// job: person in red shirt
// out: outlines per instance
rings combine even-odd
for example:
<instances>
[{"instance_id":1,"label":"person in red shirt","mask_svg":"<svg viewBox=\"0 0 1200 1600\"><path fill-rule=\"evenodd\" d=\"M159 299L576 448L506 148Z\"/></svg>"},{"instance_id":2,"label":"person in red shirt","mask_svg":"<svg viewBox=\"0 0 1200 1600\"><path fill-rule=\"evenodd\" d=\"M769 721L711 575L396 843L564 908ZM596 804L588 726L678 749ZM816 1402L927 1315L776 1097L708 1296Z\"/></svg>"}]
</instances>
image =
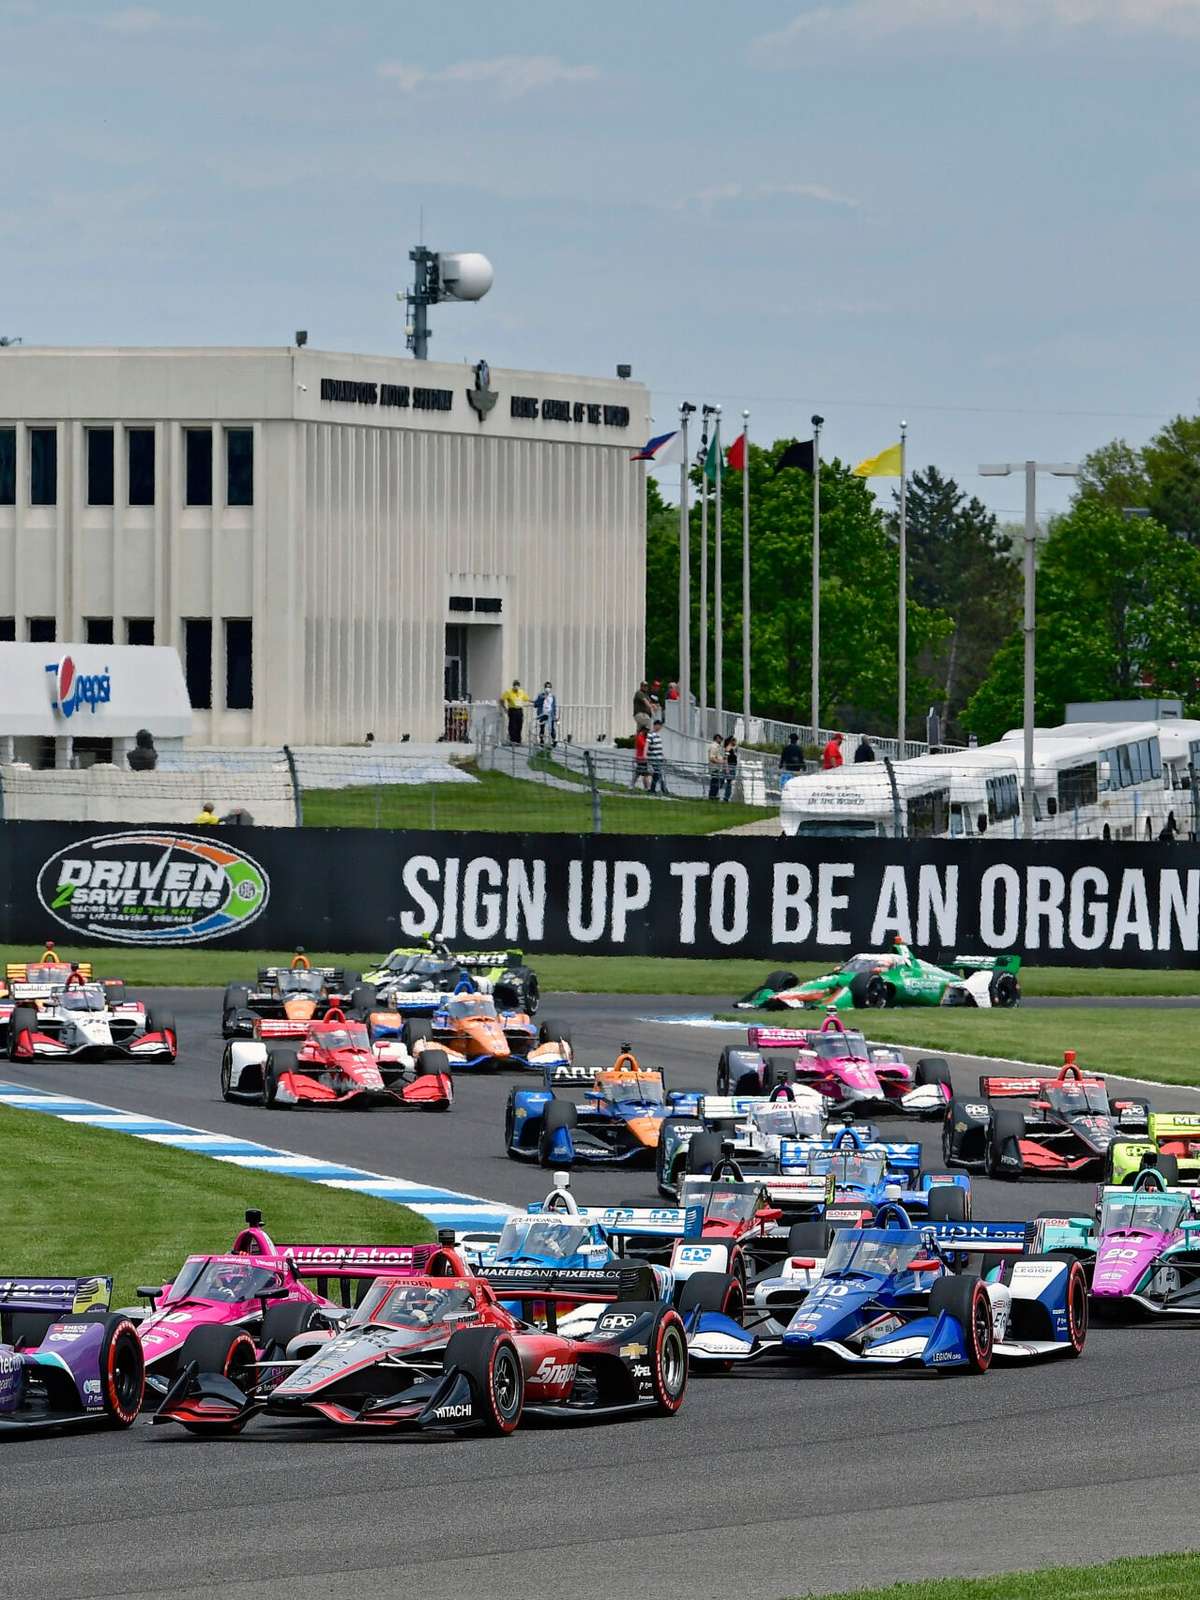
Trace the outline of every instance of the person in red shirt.
<instances>
[{"instance_id":1,"label":"person in red shirt","mask_svg":"<svg viewBox=\"0 0 1200 1600\"><path fill-rule=\"evenodd\" d=\"M648 760L648 735L645 729L639 727L635 737L634 747L635 767L632 787L648 789L650 781L650 772Z\"/></svg>"},{"instance_id":2,"label":"person in red shirt","mask_svg":"<svg viewBox=\"0 0 1200 1600\"><path fill-rule=\"evenodd\" d=\"M824 770L832 770L843 766L843 755L842 751L843 735L839 732L833 734L824 748L822 759L822 766Z\"/></svg>"}]
</instances>

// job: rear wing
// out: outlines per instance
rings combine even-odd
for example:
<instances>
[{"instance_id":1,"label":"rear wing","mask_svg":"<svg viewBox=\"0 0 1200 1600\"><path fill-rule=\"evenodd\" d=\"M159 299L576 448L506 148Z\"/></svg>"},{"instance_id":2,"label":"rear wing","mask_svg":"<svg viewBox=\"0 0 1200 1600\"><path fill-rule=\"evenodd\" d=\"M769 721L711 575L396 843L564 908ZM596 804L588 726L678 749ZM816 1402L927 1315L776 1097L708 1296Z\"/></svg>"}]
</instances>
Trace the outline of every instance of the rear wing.
<instances>
[{"instance_id":1,"label":"rear wing","mask_svg":"<svg viewBox=\"0 0 1200 1600\"><path fill-rule=\"evenodd\" d=\"M906 1171L919 1172L922 1158L920 1143L896 1143L874 1142L857 1145L838 1145L834 1139L808 1140L786 1140L780 1140L780 1166L806 1168L813 1155L835 1154L884 1156L888 1171Z\"/></svg>"},{"instance_id":2,"label":"rear wing","mask_svg":"<svg viewBox=\"0 0 1200 1600\"><path fill-rule=\"evenodd\" d=\"M577 1216L580 1221L598 1225L607 1235L693 1239L701 1238L705 1213L701 1205L685 1207L579 1207L572 1217ZM540 1201L528 1206L528 1214L542 1214L546 1209ZM546 1215L562 1215L561 1211L550 1211Z\"/></svg>"},{"instance_id":3,"label":"rear wing","mask_svg":"<svg viewBox=\"0 0 1200 1600\"><path fill-rule=\"evenodd\" d=\"M1148 1119L1149 1129L1152 1138L1169 1137L1194 1140L1200 1144L1200 1114L1169 1112L1151 1112Z\"/></svg>"},{"instance_id":4,"label":"rear wing","mask_svg":"<svg viewBox=\"0 0 1200 1600\"><path fill-rule=\"evenodd\" d=\"M785 1048L796 1049L809 1047L809 1030L796 1029L780 1027L754 1026L747 1029L747 1037L750 1045L758 1049Z\"/></svg>"},{"instance_id":5,"label":"rear wing","mask_svg":"<svg viewBox=\"0 0 1200 1600\"><path fill-rule=\"evenodd\" d=\"M597 1072L607 1069L572 1062L554 1064L547 1063L544 1069L544 1079L547 1087L594 1087Z\"/></svg>"},{"instance_id":6,"label":"rear wing","mask_svg":"<svg viewBox=\"0 0 1200 1600\"><path fill-rule=\"evenodd\" d=\"M74 971L85 981L93 981L93 968L90 962L69 963L53 962L29 962L27 963L7 963L5 967L5 978L8 983L24 983L36 981L36 986L40 987L57 986L65 982L67 977ZM30 968L36 970L50 968L56 969L52 978L40 977L36 980L30 980L28 976Z\"/></svg>"},{"instance_id":7,"label":"rear wing","mask_svg":"<svg viewBox=\"0 0 1200 1600\"><path fill-rule=\"evenodd\" d=\"M982 1075L979 1080L979 1093L982 1098L1019 1098L1032 1099L1037 1097L1046 1089L1059 1081L1057 1075L1041 1077L994 1076ZM1103 1077L1092 1073L1082 1073L1078 1082L1103 1086L1105 1081Z\"/></svg>"},{"instance_id":8,"label":"rear wing","mask_svg":"<svg viewBox=\"0 0 1200 1600\"><path fill-rule=\"evenodd\" d=\"M1033 1224L1023 1221L948 1221L920 1224L922 1234L931 1233L939 1246L946 1251L970 1254L1020 1254L1025 1252Z\"/></svg>"},{"instance_id":9,"label":"rear wing","mask_svg":"<svg viewBox=\"0 0 1200 1600\"><path fill-rule=\"evenodd\" d=\"M276 1249L289 1260L299 1276L351 1277L356 1278L376 1276L428 1276L431 1259L445 1252L439 1244L388 1245L283 1244Z\"/></svg>"},{"instance_id":10,"label":"rear wing","mask_svg":"<svg viewBox=\"0 0 1200 1600\"><path fill-rule=\"evenodd\" d=\"M345 969L330 967L310 967L301 970L314 972L321 976L330 987L337 988L345 984ZM281 975L285 975L297 969L287 966L281 967L275 966L258 970L257 980L260 985L275 983Z\"/></svg>"},{"instance_id":11,"label":"rear wing","mask_svg":"<svg viewBox=\"0 0 1200 1600\"><path fill-rule=\"evenodd\" d=\"M65 1315L107 1310L111 1302L113 1280L111 1276L69 1277L24 1275L20 1276L0 1275L0 1314L13 1311L57 1312Z\"/></svg>"},{"instance_id":12,"label":"rear wing","mask_svg":"<svg viewBox=\"0 0 1200 1600\"><path fill-rule=\"evenodd\" d=\"M835 1185L831 1174L811 1175L800 1173L793 1174L763 1173L744 1162L738 1162L744 1173L744 1182L759 1187L767 1194L770 1204L784 1210L799 1208L810 1210L834 1203ZM684 1181L689 1185L713 1182L711 1174L687 1174ZM719 1177L716 1181L719 1185L727 1180Z\"/></svg>"},{"instance_id":13,"label":"rear wing","mask_svg":"<svg viewBox=\"0 0 1200 1600\"><path fill-rule=\"evenodd\" d=\"M450 961L467 970L472 970L519 965L523 960L523 951L456 951L450 950L449 955Z\"/></svg>"},{"instance_id":14,"label":"rear wing","mask_svg":"<svg viewBox=\"0 0 1200 1600\"><path fill-rule=\"evenodd\" d=\"M488 1265L478 1269L477 1275L490 1285L500 1299L552 1301L580 1301L657 1300L659 1291L653 1270L645 1264L602 1268L566 1268L528 1264L514 1265Z\"/></svg>"},{"instance_id":15,"label":"rear wing","mask_svg":"<svg viewBox=\"0 0 1200 1600\"><path fill-rule=\"evenodd\" d=\"M987 972L1008 972L1015 976L1019 973L1021 962L1020 955L970 955L956 954L947 965L953 969L962 973Z\"/></svg>"}]
</instances>

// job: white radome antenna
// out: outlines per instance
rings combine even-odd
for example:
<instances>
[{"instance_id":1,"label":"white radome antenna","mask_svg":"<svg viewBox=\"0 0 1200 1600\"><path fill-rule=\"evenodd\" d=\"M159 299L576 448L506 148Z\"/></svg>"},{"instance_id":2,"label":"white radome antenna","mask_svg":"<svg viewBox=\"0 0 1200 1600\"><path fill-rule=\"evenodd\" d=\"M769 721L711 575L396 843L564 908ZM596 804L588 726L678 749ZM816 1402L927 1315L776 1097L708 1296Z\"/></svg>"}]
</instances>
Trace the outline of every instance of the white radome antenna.
<instances>
[{"instance_id":1,"label":"white radome antenna","mask_svg":"<svg viewBox=\"0 0 1200 1600\"><path fill-rule=\"evenodd\" d=\"M438 258L440 281L445 298L463 301L477 301L487 294L494 281L493 267L487 257L479 253L467 252L441 253Z\"/></svg>"},{"instance_id":2,"label":"white radome antenna","mask_svg":"<svg viewBox=\"0 0 1200 1600\"><path fill-rule=\"evenodd\" d=\"M422 244L410 251L410 258L415 264L413 289L399 293L398 298L408 302L412 309L411 319L406 326L406 342L417 360L426 360L429 337L427 308L442 301L475 302L487 294L493 284L494 274L491 263L484 255L474 252L435 252Z\"/></svg>"}]
</instances>

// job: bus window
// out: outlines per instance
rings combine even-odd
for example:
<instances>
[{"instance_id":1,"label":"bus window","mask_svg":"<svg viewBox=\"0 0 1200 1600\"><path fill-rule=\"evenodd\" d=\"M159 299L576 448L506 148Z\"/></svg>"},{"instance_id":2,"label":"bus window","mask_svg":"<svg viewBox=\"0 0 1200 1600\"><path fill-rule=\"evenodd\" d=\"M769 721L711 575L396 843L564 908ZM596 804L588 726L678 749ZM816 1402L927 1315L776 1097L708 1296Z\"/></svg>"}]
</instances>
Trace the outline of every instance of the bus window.
<instances>
[{"instance_id":1,"label":"bus window","mask_svg":"<svg viewBox=\"0 0 1200 1600\"><path fill-rule=\"evenodd\" d=\"M1161 749L1157 738L1153 738L1147 741L1149 755L1150 771L1150 778L1156 779L1162 776Z\"/></svg>"},{"instance_id":2,"label":"bus window","mask_svg":"<svg viewBox=\"0 0 1200 1600\"><path fill-rule=\"evenodd\" d=\"M1117 749L1120 777L1120 787L1130 787L1135 781L1132 770L1131 755L1129 746L1122 746Z\"/></svg>"},{"instance_id":3,"label":"bus window","mask_svg":"<svg viewBox=\"0 0 1200 1600\"><path fill-rule=\"evenodd\" d=\"M908 837L915 838L942 836L946 834L949 809L949 793L946 788L909 799L907 804L908 822Z\"/></svg>"},{"instance_id":4,"label":"bus window","mask_svg":"<svg viewBox=\"0 0 1200 1600\"><path fill-rule=\"evenodd\" d=\"M1096 804L1098 790L1096 767L1093 762L1061 771L1058 775L1058 796L1059 808L1068 813L1082 807Z\"/></svg>"},{"instance_id":5,"label":"bus window","mask_svg":"<svg viewBox=\"0 0 1200 1600\"><path fill-rule=\"evenodd\" d=\"M988 812L988 820L993 823L1005 821L1019 814L1019 805L1017 780L1015 774L1008 774L987 780Z\"/></svg>"},{"instance_id":6,"label":"bus window","mask_svg":"<svg viewBox=\"0 0 1200 1600\"><path fill-rule=\"evenodd\" d=\"M967 832L967 821L968 809L962 802L957 802L951 805L950 824L950 837L963 837Z\"/></svg>"}]
</instances>

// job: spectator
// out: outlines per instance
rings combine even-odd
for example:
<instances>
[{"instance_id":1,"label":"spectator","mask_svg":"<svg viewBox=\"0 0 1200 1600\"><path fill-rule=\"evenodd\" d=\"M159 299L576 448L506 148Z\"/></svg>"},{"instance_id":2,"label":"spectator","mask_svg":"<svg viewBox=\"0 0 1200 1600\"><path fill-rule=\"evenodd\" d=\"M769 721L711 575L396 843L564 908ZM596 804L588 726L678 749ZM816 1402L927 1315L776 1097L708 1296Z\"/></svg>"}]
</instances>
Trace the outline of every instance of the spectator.
<instances>
[{"instance_id":1,"label":"spectator","mask_svg":"<svg viewBox=\"0 0 1200 1600\"><path fill-rule=\"evenodd\" d=\"M205 800L199 813L194 820L194 825L209 825L218 824L220 820L211 801Z\"/></svg>"},{"instance_id":2,"label":"spectator","mask_svg":"<svg viewBox=\"0 0 1200 1600\"><path fill-rule=\"evenodd\" d=\"M668 686L667 701L678 701L680 697L678 684L672 681Z\"/></svg>"},{"instance_id":3,"label":"spectator","mask_svg":"<svg viewBox=\"0 0 1200 1600\"><path fill-rule=\"evenodd\" d=\"M708 799L716 801L719 797L725 763L724 745L719 734L714 734L707 752L707 761L709 769L709 786Z\"/></svg>"},{"instance_id":4,"label":"spectator","mask_svg":"<svg viewBox=\"0 0 1200 1600\"><path fill-rule=\"evenodd\" d=\"M843 734L839 732L832 735L824 748L822 759L822 766L824 770L833 770L841 767L844 763L842 750Z\"/></svg>"},{"instance_id":5,"label":"spectator","mask_svg":"<svg viewBox=\"0 0 1200 1600\"><path fill-rule=\"evenodd\" d=\"M725 739L723 748L724 782L723 802L731 802L733 787L737 777L738 757L736 741L732 735Z\"/></svg>"},{"instance_id":6,"label":"spectator","mask_svg":"<svg viewBox=\"0 0 1200 1600\"><path fill-rule=\"evenodd\" d=\"M647 788L649 783L649 768L647 756L648 748L648 734L644 728L639 727L635 737L634 750L634 772L632 788Z\"/></svg>"},{"instance_id":7,"label":"spectator","mask_svg":"<svg viewBox=\"0 0 1200 1600\"><path fill-rule=\"evenodd\" d=\"M635 728L643 728L648 731L652 723L654 710L648 682L643 680L633 698L633 709Z\"/></svg>"},{"instance_id":8,"label":"spectator","mask_svg":"<svg viewBox=\"0 0 1200 1600\"><path fill-rule=\"evenodd\" d=\"M804 758L797 731L793 732L780 757L780 781L781 787L793 777L803 771Z\"/></svg>"},{"instance_id":9,"label":"spectator","mask_svg":"<svg viewBox=\"0 0 1200 1600\"><path fill-rule=\"evenodd\" d=\"M511 744L521 744L523 735L524 715L524 707L531 703L522 688L519 680L513 680L512 687L500 696L500 705L506 711L508 739Z\"/></svg>"},{"instance_id":10,"label":"spectator","mask_svg":"<svg viewBox=\"0 0 1200 1600\"><path fill-rule=\"evenodd\" d=\"M669 793L665 788L664 765L664 752L662 735L663 721L659 719L654 722L652 730L648 737L647 746L651 776L650 793L659 792L665 796Z\"/></svg>"},{"instance_id":11,"label":"spectator","mask_svg":"<svg viewBox=\"0 0 1200 1600\"><path fill-rule=\"evenodd\" d=\"M539 744L545 745L548 730L551 746L557 744L557 698L553 691L551 683L548 679L534 701L538 727Z\"/></svg>"},{"instance_id":12,"label":"spectator","mask_svg":"<svg viewBox=\"0 0 1200 1600\"><path fill-rule=\"evenodd\" d=\"M874 750L865 733L860 736L860 740L854 754L854 763L873 762L876 758Z\"/></svg>"},{"instance_id":13,"label":"spectator","mask_svg":"<svg viewBox=\"0 0 1200 1600\"><path fill-rule=\"evenodd\" d=\"M158 756L150 730L142 729L135 734L135 747L127 753L127 761L130 768L135 771L150 771L156 768Z\"/></svg>"},{"instance_id":14,"label":"spectator","mask_svg":"<svg viewBox=\"0 0 1200 1600\"><path fill-rule=\"evenodd\" d=\"M364 741L364 746L368 748L373 747L375 740L375 736L373 731L368 731L365 736Z\"/></svg>"}]
</instances>

